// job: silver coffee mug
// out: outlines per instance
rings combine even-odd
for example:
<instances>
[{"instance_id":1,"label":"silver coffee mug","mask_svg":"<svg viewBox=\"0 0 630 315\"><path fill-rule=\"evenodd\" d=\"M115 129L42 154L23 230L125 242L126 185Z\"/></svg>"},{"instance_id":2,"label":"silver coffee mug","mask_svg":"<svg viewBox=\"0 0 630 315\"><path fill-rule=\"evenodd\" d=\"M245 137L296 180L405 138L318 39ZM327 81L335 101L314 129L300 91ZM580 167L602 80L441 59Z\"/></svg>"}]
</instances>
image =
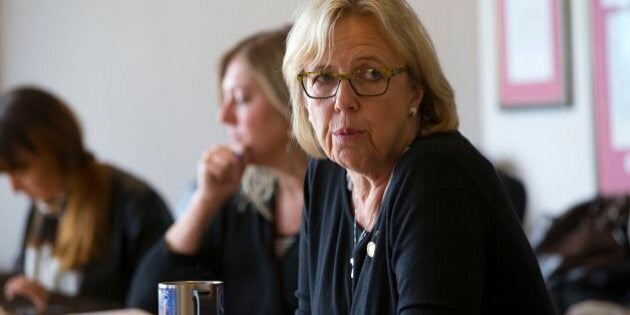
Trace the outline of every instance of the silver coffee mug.
<instances>
[{"instance_id":1,"label":"silver coffee mug","mask_svg":"<svg viewBox=\"0 0 630 315\"><path fill-rule=\"evenodd\" d=\"M223 282L219 281L175 281L173 282L161 282L158 286L158 305L159 315L187 315L191 314L198 315L224 315L223 295L224 291Z\"/></svg>"}]
</instances>

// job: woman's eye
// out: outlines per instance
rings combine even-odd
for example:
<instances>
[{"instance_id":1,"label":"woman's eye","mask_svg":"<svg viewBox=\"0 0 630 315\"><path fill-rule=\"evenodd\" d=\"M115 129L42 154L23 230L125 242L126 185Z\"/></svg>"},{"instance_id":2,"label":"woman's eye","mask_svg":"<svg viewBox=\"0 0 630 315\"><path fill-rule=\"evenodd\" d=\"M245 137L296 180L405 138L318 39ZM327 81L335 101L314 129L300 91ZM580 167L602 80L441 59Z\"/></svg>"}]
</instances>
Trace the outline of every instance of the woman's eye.
<instances>
[{"instance_id":1,"label":"woman's eye","mask_svg":"<svg viewBox=\"0 0 630 315\"><path fill-rule=\"evenodd\" d=\"M238 95L236 96L235 96L234 100L237 105L246 105L248 102L249 104L250 99L249 95Z\"/></svg>"},{"instance_id":2,"label":"woman's eye","mask_svg":"<svg viewBox=\"0 0 630 315\"><path fill-rule=\"evenodd\" d=\"M380 80L384 78L384 75L380 70L376 69L368 69L364 71L362 77L367 80L375 81Z\"/></svg>"},{"instance_id":3,"label":"woman's eye","mask_svg":"<svg viewBox=\"0 0 630 315\"><path fill-rule=\"evenodd\" d=\"M325 84L330 83L335 81L335 79L333 75L329 73L321 73L316 76L315 76L314 80L313 80L315 84Z\"/></svg>"}]
</instances>

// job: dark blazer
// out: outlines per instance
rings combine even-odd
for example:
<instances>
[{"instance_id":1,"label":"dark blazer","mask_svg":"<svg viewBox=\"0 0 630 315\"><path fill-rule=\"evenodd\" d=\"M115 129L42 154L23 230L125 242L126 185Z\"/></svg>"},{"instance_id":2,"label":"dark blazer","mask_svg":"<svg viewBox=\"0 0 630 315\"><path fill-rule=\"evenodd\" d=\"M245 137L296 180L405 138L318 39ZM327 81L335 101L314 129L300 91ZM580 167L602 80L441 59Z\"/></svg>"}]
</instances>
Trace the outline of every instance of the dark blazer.
<instances>
[{"instance_id":1,"label":"dark blazer","mask_svg":"<svg viewBox=\"0 0 630 315\"><path fill-rule=\"evenodd\" d=\"M84 304L86 309L92 310L124 307L131 280L138 264L145 252L162 236L173 221L172 217L166 204L156 191L143 181L119 169L109 166L111 176L110 243L107 253L97 260L91 262L82 268L82 279L78 296L74 298L70 298L58 295L52 295L51 304L70 304L74 306L72 311L77 311L77 305ZM20 254L17 263L16 273L23 273L25 243L32 221L35 208L31 205Z\"/></svg>"},{"instance_id":2,"label":"dark blazer","mask_svg":"<svg viewBox=\"0 0 630 315\"><path fill-rule=\"evenodd\" d=\"M274 255L274 237L275 227L274 222L263 217L253 204L246 199L243 194L238 193L227 201L208 227L198 253L194 255L181 255L171 252L164 240L157 242L147 254L140 265L133 282L128 302L129 307L141 308L154 313L158 312L158 298L157 287L159 282L190 280L219 280L224 282L224 303L227 314L272 314L276 315L293 314L298 305L295 293L297 285L298 259L298 237L280 259ZM273 195L267 204L272 207L275 197Z\"/></svg>"}]
</instances>

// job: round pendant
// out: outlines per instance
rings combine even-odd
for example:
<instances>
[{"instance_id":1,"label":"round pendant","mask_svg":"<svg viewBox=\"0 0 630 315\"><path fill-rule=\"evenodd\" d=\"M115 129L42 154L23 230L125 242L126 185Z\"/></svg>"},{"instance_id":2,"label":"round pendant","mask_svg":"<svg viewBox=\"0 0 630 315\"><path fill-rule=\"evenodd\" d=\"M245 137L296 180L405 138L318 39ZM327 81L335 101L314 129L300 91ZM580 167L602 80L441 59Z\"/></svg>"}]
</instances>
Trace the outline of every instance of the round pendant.
<instances>
[{"instance_id":1,"label":"round pendant","mask_svg":"<svg viewBox=\"0 0 630 315\"><path fill-rule=\"evenodd\" d=\"M376 246L376 244L374 242L370 241L367 245L367 253L369 257L373 257L375 252Z\"/></svg>"}]
</instances>

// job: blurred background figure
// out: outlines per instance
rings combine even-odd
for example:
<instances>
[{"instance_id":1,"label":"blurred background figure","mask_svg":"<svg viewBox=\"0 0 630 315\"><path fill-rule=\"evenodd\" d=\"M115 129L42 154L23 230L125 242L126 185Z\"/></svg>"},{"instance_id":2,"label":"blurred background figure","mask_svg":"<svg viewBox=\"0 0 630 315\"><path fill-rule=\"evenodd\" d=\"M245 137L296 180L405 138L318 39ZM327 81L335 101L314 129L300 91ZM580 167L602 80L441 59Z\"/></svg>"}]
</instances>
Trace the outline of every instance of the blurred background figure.
<instances>
[{"instance_id":1,"label":"blurred background figure","mask_svg":"<svg viewBox=\"0 0 630 315\"><path fill-rule=\"evenodd\" d=\"M497 168L497 173L507 192L515 212L522 225L524 221L526 213L527 201L527 194L525 186L522 181L513 175L506 171Z\"/></svg>"},{"instance_id":2,"label":"blurred background figure","mask_svg":"<svg viewBox=\"0 0 630 315\"><path fill-rule=\"evenodd\" d=\"M568 209L560 216L554 219L534 247L538 256L550 293L558 314L586 314L586 310L602 310L590 314L615 314L613 304L619 309L630 306L630 238L628 227L630 216L630 195L620 193L619 195L601 196L579 203ZM625 310L630 314L630 309Z\"/></svg>"},{"instance_id":3,"label":"blurred background figure","mask_svg":"<svg viewBox=\"0 0 630 315\"><path fill-rule=\"evenodd\" d=\"M293 314L297 306L295 295L298 265L298 235L303 204L303 183L307 162L306 154L293 142L290 133L290 106L288 92L282 76L281 67L289 26L280 29L258 33L239 42L222 57L219 70L221 106L220 121L227 126L230 137L228 144L216 145L204 152L198 163L196 187L181 216L166 234L164 241L157 243L144 260L133 284L131 305L155 312L157 308L157 283L161 281L190 280L220 280L225 282L225 308L229 314Z\"/></svg>"},{"instance_id":4,"label":"blurred background figure","mask_svg":"<svg viewBox=\"0 0 630 315\"><path fill-rule=\"evenodd\" d=\"M7 300L23 298L34 304L40 312L53 305L61 313L123 307L132 276L143 254L164 232L172 222L170 214L161 197L145 183L120 169L97 161L85 148L79 123L67 105L50 93L34 87L20 87L0 96L0 171L8 174L13 190L27 195L32 201L15 274L9 277L4 286L4 294Z\"/></svg>"}]
</instances>

